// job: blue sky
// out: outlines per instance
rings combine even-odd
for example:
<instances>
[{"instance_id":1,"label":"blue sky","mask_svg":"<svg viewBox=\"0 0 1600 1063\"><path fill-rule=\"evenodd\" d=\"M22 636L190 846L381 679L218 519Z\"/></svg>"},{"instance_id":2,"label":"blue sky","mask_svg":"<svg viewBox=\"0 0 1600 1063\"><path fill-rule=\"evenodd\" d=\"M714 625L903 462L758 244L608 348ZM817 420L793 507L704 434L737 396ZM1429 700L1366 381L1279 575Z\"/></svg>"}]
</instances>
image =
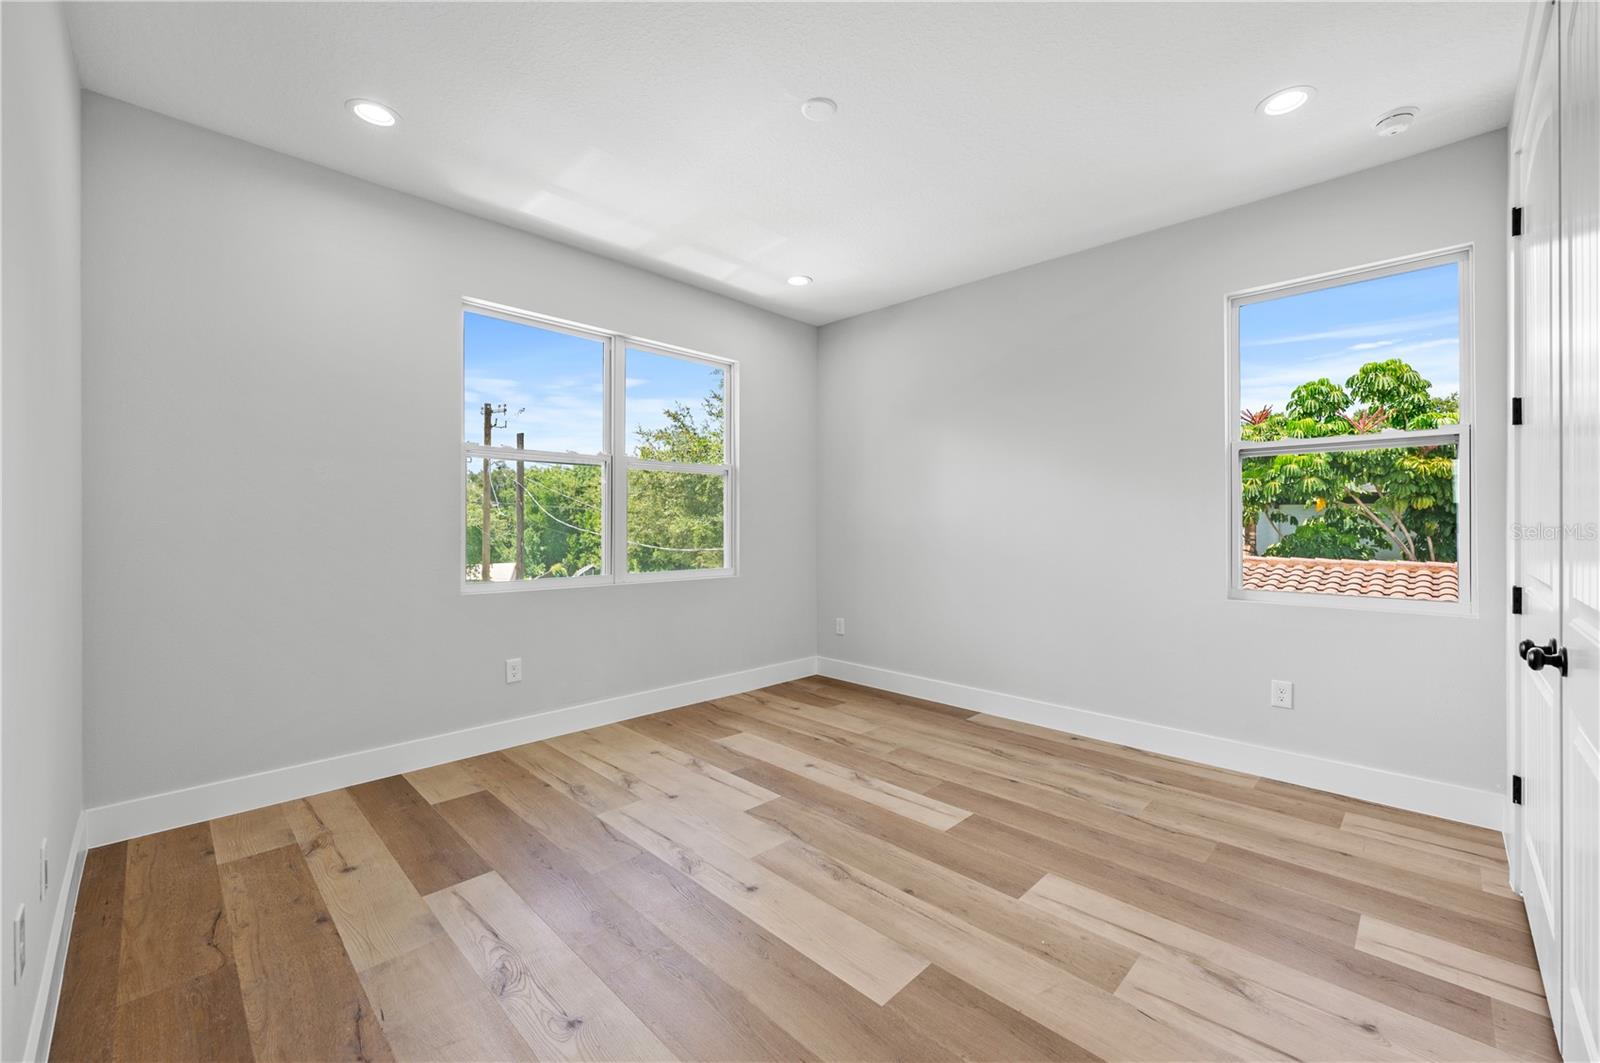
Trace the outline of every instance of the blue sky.
<instances>
[{"instance_id":1,"label":"blue sky","mask_svg":"<svg viewBox=\"0 0 1600 1063\"><path fill-rule=\"evenodd\" d=\"M482 443L482 404L507 404L506 428L495 430L494 444L513 445L517 431L525 432L527 449L592 453L603 451L603 343L485 315L465 314L465 410L466 440ZM721 382L722 371L697 362L630 350L627 365L627 424L631 449L636 427L655 428L665 424L664 411L678 401L694 408Z\"/></svg>"},{"instance_id":2,"label":"blue sky","mask_svg":"<svg viewBox=\"0 0 1600 1063\"><path fill-rule=\"evenodd\" d=\"M1341 386L1363 363L1397 357L1417 369L1431 384L1431 393L1442 396L1459 391L1459 266L1452 263L1245 305L1239 309L1240 374L1240 406L1254 411L1268 404L1281 413L1293 388L1324 376Z\"/></svg>"}]
</instances>

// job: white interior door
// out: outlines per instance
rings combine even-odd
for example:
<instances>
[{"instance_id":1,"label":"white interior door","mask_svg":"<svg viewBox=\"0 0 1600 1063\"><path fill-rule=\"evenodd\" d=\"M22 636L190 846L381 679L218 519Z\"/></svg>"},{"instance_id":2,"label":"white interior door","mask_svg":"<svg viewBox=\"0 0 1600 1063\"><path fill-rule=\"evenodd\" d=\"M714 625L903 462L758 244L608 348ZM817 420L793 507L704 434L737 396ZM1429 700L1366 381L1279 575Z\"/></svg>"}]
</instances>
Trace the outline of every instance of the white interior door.
<instances>
[{"instance_id":1,"label":"white interior door","mask_svg":"<svg viewBox=\"0 0 1600 1063\"><path fill-rule=\"evenodd\" d=\"M1515 557L1518 583L1523 589L1518 639L1543 646L1562 635L1561 415L1559 349L1559 157L1557 20L1551 18L1517 155L1523 228L1517 243L1518 389L1523 408L1523 426L1518 430ZM1523 801L1518 846L1519 882L1524 897L1548 1000L1562 1000L1561 742L1563 682L1555 666L1535 670L1515 659Z\"/></svg>"},{"instance_id":2,"label":"white interior door","mask_svg":"<svg viewBox=\"0 0 1600 1063\"><path fill-rule=\"evenodd\" d=\"M1561 643L1567 652L1568 670L1562 694L1563 789L1562 838L1562 946L1563 996L1550 998L1567 1060L1600 1060L1596 1037L1600 1006L1600 776L1600 541L1600 345L1600 9L1589 3L1571 3L1560 10L1561 220L1564 253L1562 374L1562 514L1565 521Z\"/></svg>"}]
</instances>

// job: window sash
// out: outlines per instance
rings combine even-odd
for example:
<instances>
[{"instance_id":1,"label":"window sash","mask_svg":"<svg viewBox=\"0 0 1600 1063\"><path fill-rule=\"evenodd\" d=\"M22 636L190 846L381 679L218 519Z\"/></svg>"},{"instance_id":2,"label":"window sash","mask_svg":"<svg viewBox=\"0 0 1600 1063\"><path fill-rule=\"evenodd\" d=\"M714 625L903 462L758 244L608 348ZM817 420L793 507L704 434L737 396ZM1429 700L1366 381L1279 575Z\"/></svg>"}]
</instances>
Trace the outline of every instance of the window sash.
<instances>
[{"instance_id":1,"label":"window sash","mask_svg":"<svg viewBox=\"0 0 1600 1063\"><path fill-rule=\"evenodd\" d=\"M582 575L556 578L541 577L516 581L471 580L463 573L462 580L463 588L474 593L524 589L531 587L586 585L614 582L606 538L610 524L610 488L611 466L604 456L563 453L556 455L541 451L507 450L495 446L467 445L464 449L462 490L463 510L461 518L463 555L468 528L465 509L467 480L470 475L470 462L483 461L504 465L528 463L597 467L601 469L601 548L599 570ZM488 534L485 526L479 534Z\"/></svg>"},{"instance_id":2,"label":"window sash","mask_svg":"<svg viewBox=\"0 0 1600 1063\"><path fill-rule=\"evenodd\" d=\"M1466 244L1435 251L1426 252L1368 265L1337 270L1296 280L1261 286L1233 293L1226 298L1226 338L1225 363L1227 402L1225 411L1226 437L1233 444L1243 443L1239 417L1241 406L1241 361L1239 337L1240 309L1249 305L1452 263L1458 264L1459 294L1459 418L1461 427L1473 424L1475 391L1472 245ZM1372 432L1366 439L1385 434Z\"/></svg>"},{"instance_id":3,"label":"window sash","mask_svg":"<svg viewBox=\"0 0 1600 1063\"><path fill-rule=\"evenodd\" d=\"M461 587L465 593L503 592L587 585L656 582L736 576L738 568L737 473L738 363L698 352L472 298L464 298L461 313L474 313L605 342L602 391L604 450L598 453L554 452L463 442L465 458L512 462L598 466L603 469L602 572L586 576L509 582L476 581L461 577ZM626 412L626 352L629 348L717 367L724 372L723 463L713 465L640 459L628 456ZM628 571L628 471L635 469L717 476L723 480L723 567L638 573ZM466 521L462 510L459 558L465 555ZM463 316L461 384L464 393L466 361ZM463 461L459 498L464 507L466 467Z\"/></svg>"},{"instance_id":4,"label":"window sash","mask_svg":"<svg viewBox=\"0 0 1600 1063\"><path fill-rule=\"evenodd\" d=\"M610 513L615 514L619 532L608 539L608 564L620 583L656 582L733 575L736 571L736 409L736 364L691 351L623 335L614 335L609 349L610 389L607 399L610 434L607 438L619 472L609 483ZM710 465L641 459L629 455L626 416L627 352L629 348L661 356L676 358L722 369L724 377L723 464ZM628 511L629 471L636 469L696 473L723 477L723 564L721 568L634 572L629 570L629 541L631 537Z\"/></svg>"},{"instance_id":5,"label":"window sash","mask_svg":"<svg viewBox=\"0 0 1600 1063\"><path fill-rule=\"evenodd\" d=\"M1437 614L1475 615L1473 573L1475 511L1472 502L1471 426L1457 425L1442 429L1410 432L1397 431L1306 440L1293 439L1251 443L1235 441L1230 446L1228 511L1230 554L1228 572L1228 597L1239 600ZM1457 564L1459 596L1455 601L1422 601L1405 599L1249 589L1243 586L1242 464L1245 459L1287 454L1323 453L1352 450L1393 449L1440 445L1456 445L1457 489Z\"/></svg>"},{"instance_id":6,"label":"window sash","mask_svg":"<svg viewBox=\"0 0 1600 1063\"><path fill-rule=\"evenodd\" d=\"M652 582L731 574L734 566L731 553L733 540L733 482L727 467L627 459L624 465L624 474L617 485L617 503L626 530L629 495L628 473L635 470L663 472L721 478L723 486L722 498L723 520L722 566L715 569L697 569L693 568L637 572L628 571L629 546L645 545L628 534L621 537L619 575L624 582Z\"/></svg>"}]
</instances>

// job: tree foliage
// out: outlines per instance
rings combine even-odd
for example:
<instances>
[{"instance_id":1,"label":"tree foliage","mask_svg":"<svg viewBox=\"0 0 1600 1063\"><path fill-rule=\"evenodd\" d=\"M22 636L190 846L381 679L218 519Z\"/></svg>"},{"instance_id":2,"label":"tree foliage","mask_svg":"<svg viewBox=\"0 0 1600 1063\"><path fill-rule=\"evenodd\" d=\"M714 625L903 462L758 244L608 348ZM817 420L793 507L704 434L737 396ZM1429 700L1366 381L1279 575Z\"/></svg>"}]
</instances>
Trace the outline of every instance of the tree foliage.
<instances>
[{"instance_id":1,"label":"tree foliage","mask_svg":"<svg viewBox=\"0 0 1600 1063\"><path fill-rule=\"evenodd\" d=\"M1280 537L1265 553L1275 556L1369 559L1382 550L1407 560L1456 560L1455 445L1289 453L1242 461L1243 516L1247 551L1255 553L1255 529L1263 515ZM1307 439L1369 434L1390 430L1425 430L1459 422L1459 396L1440 398L1429 395L1430 382L1399 358L1367 363L1341 385L1322 377L1295 388L1282 414L1269 408L1241 413L1243 440Z\"/></svg>"},{"instance_id":2,"label":"tree foliage","mask_svg":"<svg viewBox=\"0 0 1600 1063\"><path fill-rule=\"evenodd\" d=\"M629 532L628 559L631 572L723 567L724 517L724 480L719 476L638 469L631 474L628 489ZM724 399L719 389L703 400L700 414L680 403L665 411L668 424L652 430L636 429L636 456L645 460L714 465L724 463Z\"/></svg>"},{"instance_id":3,"label":"tree foliage","mask_svg":"<svg viewBox=\"0 0 1600 1063\"><path fill-rule=\"evenodd\" d=\"M723 567L724 482L719 476L634 469L628 483L628 568L640 572ZM603 495L602 468L588 465L553 465L526 463L523 468L523 567L526 578L573 576L601 570ZM665 412L666 424L653 429L635 428L634 456L643 460L718 465L724 461L724 399L719 390L706 398L698 411L680 403ZM492 459L488 473L491 565L516 562L517 467L514 461ZM482 579L484 465L481 457L468 458L466 506L466 572L469 579Z\"/></svg>"}]
</instances>

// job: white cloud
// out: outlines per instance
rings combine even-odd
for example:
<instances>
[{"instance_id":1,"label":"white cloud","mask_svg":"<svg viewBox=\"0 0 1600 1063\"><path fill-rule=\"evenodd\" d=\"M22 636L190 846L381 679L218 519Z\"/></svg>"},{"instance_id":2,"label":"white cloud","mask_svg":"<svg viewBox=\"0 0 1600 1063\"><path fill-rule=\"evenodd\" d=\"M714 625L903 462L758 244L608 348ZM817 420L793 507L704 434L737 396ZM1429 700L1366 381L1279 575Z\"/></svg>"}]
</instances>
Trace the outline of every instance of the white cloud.
<instances>
[{"instance_id":1,"label":"white cloud","mask_svg":"<svg viewBox=\"0 0 1600 1063\"><path fill-rule=\"evenodd\" d=\"M1253 340L1242 345L1246 347L1275 346L1322 340L1357 339L1392 336L1398 333L1416 332L1456 325L1458 314L1448 313L1416 316L1342 327L1315 332L1293 334Z\"/></svg>"},{"instance_id":2,"label":"white cloud","mask_svg":"<svg viewBox=\"0 0 1600 1063\"><path fill-rule=\"evenodd\" d=\"M507 414L500 418L506 423L493 434L497 444L512 444L518 432L525 433L528 448L561 452L595 453L603 448L602 429L603 417L600 384L590 377L571 376L535 382L489 377L470 377L466 379L466 432L473 441L481 441L481 407L486 402L507 405Z\"/></svg>"}]
</instances>

